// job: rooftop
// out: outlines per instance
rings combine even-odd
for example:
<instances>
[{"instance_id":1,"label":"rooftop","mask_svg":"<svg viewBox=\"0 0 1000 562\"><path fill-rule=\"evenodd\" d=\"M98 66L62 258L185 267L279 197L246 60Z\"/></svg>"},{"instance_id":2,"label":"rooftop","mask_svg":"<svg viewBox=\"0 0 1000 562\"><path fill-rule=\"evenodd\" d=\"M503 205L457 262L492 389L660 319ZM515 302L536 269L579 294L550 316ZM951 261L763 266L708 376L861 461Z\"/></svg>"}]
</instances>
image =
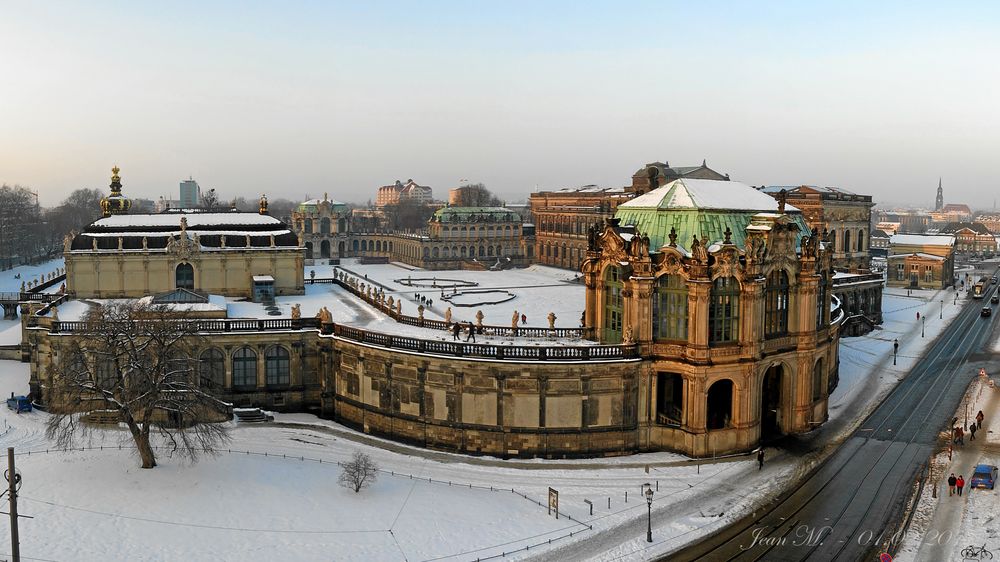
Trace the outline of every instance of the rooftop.
<instances>
[{"instance_id":1,"label":"rooftop","mask_svg":"<svg viewBox=\"0 0 1000 562\"><path fill-rule=\"evenodd\" d=\"M954 236L950 235L928 235L906 234L895 234L890 237L890 243L896 245L920 245L943 246L953 246L955 242Z\"/></svg>"}]
</instances>

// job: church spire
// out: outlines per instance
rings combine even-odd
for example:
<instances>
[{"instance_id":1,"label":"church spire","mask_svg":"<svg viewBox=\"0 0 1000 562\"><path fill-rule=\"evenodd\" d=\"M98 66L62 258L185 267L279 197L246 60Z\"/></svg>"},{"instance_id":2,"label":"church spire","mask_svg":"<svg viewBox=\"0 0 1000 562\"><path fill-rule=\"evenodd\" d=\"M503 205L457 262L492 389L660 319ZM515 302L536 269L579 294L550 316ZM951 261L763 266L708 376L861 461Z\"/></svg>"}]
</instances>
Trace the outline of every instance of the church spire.
<instances>
[{"instance_id":1,"label":"church spire","mask_svg":"<svg viewBox=\"0 0 1000 562\"><path fill-rule=\"evenodd\" d=\"M943 195L942 180L939 176L939 184L937 190L936 200L935 205L935 211L942 211L944 204Z\"/></svg>"}]
</instances>

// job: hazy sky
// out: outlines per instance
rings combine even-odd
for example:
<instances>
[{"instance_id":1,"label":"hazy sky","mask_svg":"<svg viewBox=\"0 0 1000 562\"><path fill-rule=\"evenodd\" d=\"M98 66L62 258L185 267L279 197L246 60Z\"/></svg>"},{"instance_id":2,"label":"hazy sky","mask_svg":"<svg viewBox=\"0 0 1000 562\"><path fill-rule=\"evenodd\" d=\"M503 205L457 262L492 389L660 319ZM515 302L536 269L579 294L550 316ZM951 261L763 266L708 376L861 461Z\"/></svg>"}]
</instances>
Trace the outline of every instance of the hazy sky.
<instances>
[{"instance_id":1,"label":"hazy sky","mask_svg":"<svg viewBox=\"0 0 1000 562\"><path fill-rule=\"evenodd\" d=\"M362 202L373 197L377 186L408 177L433 187L440 198L461 179L481 182L513 201L536 189L588 184L624 185L643 163L662 159L681 166L702 162L745 183L834 185L873 195L882 202L932 206L938 176L944 176L946 201L992 208L998 185L1000 70L1000 4L943 2L607 2L227 2L0 2L0 181L38 189L42 204L56 204L74 188L107 186L113 163L121 166L127 196L177 196L178 182L190 176L228 199L237 195L297 198L327 192L338 199Z\"/></svg>"}]
</instances>

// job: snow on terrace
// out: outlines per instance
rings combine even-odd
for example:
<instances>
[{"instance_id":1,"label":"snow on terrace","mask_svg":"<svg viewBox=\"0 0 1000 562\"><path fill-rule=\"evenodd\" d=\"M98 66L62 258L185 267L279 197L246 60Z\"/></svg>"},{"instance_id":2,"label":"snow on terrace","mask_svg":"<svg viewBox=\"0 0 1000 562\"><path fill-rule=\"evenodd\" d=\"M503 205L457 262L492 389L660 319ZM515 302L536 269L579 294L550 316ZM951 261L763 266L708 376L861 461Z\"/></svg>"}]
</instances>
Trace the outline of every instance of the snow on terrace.
<instances>
[{"instance_id":1,"label":"snow on terrace","mask_svg":"<svg viewBox=\"0 0 1000 562\"><path fill-rule=\"evenodd\" d=\"M64 260L60 258L33 265L24 265L0 272L0 292L17 292L21 290L21 284L33 281L41 281L43 277L48 275L60 268L64 267ZM20 344L21 340L20 320L0 320L0 345ZM58 290L60 286L56 285L44 292L53 292Z\"/></svg>"}]
</instances>

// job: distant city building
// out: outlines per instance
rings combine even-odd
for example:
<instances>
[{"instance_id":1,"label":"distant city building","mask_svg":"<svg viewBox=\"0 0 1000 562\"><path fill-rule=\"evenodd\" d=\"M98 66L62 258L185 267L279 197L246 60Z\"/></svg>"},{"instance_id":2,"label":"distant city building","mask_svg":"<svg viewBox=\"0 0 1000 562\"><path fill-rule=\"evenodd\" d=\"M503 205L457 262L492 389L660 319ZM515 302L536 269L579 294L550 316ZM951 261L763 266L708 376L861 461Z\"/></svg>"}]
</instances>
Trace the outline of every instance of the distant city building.
<instances>
[{"instance_id":1,"label":"distant city building","mask_svg":"<svg viewBox=\"0 0 1000 562\"><path fill-rule=\"evenodd\" d=\"M189 180L181 181L179 188L179 200L181 208L192 209L197 208L200 204L200 199L201 195L200 188L197 182L189 178Z\"/></svg>"},{"instance_id":2,"label":"distant city building","mask_svg":"<svg viewBox=\"0 0 1000 562\"><path fill-rule=\"evenodd\" d=\"M1000 215L994 214L984 214L976 217L975 221L981 223L986 226L989 231L994 234L1000 234Z\"/></svg>"},{"instance_id":3,"label":"distant city building","mask_svg":"<svg viewBox=\"0 0 1000 562\"><path fill-rule=\"evenodd\" d=\"M897 222L877 222L875 228L878 230L880 230L889 235L896 234L901 228L901 223Z\"/></svg>"},{"instance_id":4,"label":"distant city building","mask_svg":"<svg viewBox=\"0 0 1000 562\"><path fill-rule=\"evenodd\" d=\"M931 220L936 223L942 224L954 222L963 222L972 220L973 213L967 204L946 204L940 210L930 213Z\"/></svg>"},{"instance_id":5,"label":"distant city building","mask_svg":"<svg viewBox=\"0 0 1000 562\"><path fill-rule=\"evenodd\" d=\"M161 196L157 200L154 204L154 211L158 213L163 212L170 209L176 209L181 207L180 201L175 199L167 199Z\"/></svg>"},{"instance_id":6,"label":"distant city building","mask_svg":"<svg viewBox=\"0 0 1000 562\"><path fill-rule=\"evenodd\" d=\"M646 165L632 175L632 185L624 187L604 187L593 185L532 193L528 199L536 231L536 253L538 263L577 270L583 260L587 245L587 232L590 227L612 217L618 205L677 179L685 178L717 180L729 180L728 176L714 171L703 161L702 166L672 167L667 163L655 162Z\"/></svg>"},{"instance_id":7,"label":"distant city building","mask_svg":"<svg viewBox=\"0 0 1000 562\"><path fill-rule=\"evenodd\" d=\"M954 271L955 237L951 235L939 235L931 236L925 235L897 234L890 238L890 254L888 258L887 285L891 287L902 287L926 289L941 289L954 284Z\"/></svg>"},{"instance_id":8,"label":"distant city building","mask_svg":"<svg viewBox=\"0 0 1000 562\"><path fill-rule=\"evenodd\" d=\"M881 257L883 258L888 256L890 245L891 234L879 229L875 229L870 236L870 252L873 257Z\"/></svg>"},{"instance_id":9,"label":"distant city building","mask_svg":"<svg viewBox=\"0 0 1000 562\"><path fill-rule=\"evenodd\" d=\"M330 199L325 192L323 198L304 201L292 212L291 225L293 229L302 239L306 253L305 257L308 263L315 259L338 259L345 256L349 238L351 213L345 203Z\"/></svg>"},{"instance_id":10,"label":"distant city building","mask_svg":"<svg viewBox=\"0 0 1000 562\"><path fill-rule=\"evenodd\" d=\"M944 205L943 193L942 180L943 179L939 178L939 184L937 190L935 206L935 211L941 211Z\"/></svg>"},{"instance_id":11,"label":"distant city building","mask_svg":"<svg viewBox=\"0 0 1000 562\"><path fill-rule=\"evenodd\" d=\"M960 254L971 254L980 256L991 257L996 253L997 249L996 239L986 226L979 222L955 222L947 224L940 229L940 233L955 235L955 253Z\"/></svg>"},{"instance_id":12,"label":"distant city building","mask_svg":"<svg viewBox=\"0 0 1000 562\"><path fill-rule=\"evenodd\" d=\"M378 189L376 200L376 207L380 208L389 205L396 205L403 201L407 201L420 204L429 204L433 202L433 193L431 187L418 185L413 179L408 179L406 183L397 180L394 184L383 186Z\"/></svg>"}]
</instances>

